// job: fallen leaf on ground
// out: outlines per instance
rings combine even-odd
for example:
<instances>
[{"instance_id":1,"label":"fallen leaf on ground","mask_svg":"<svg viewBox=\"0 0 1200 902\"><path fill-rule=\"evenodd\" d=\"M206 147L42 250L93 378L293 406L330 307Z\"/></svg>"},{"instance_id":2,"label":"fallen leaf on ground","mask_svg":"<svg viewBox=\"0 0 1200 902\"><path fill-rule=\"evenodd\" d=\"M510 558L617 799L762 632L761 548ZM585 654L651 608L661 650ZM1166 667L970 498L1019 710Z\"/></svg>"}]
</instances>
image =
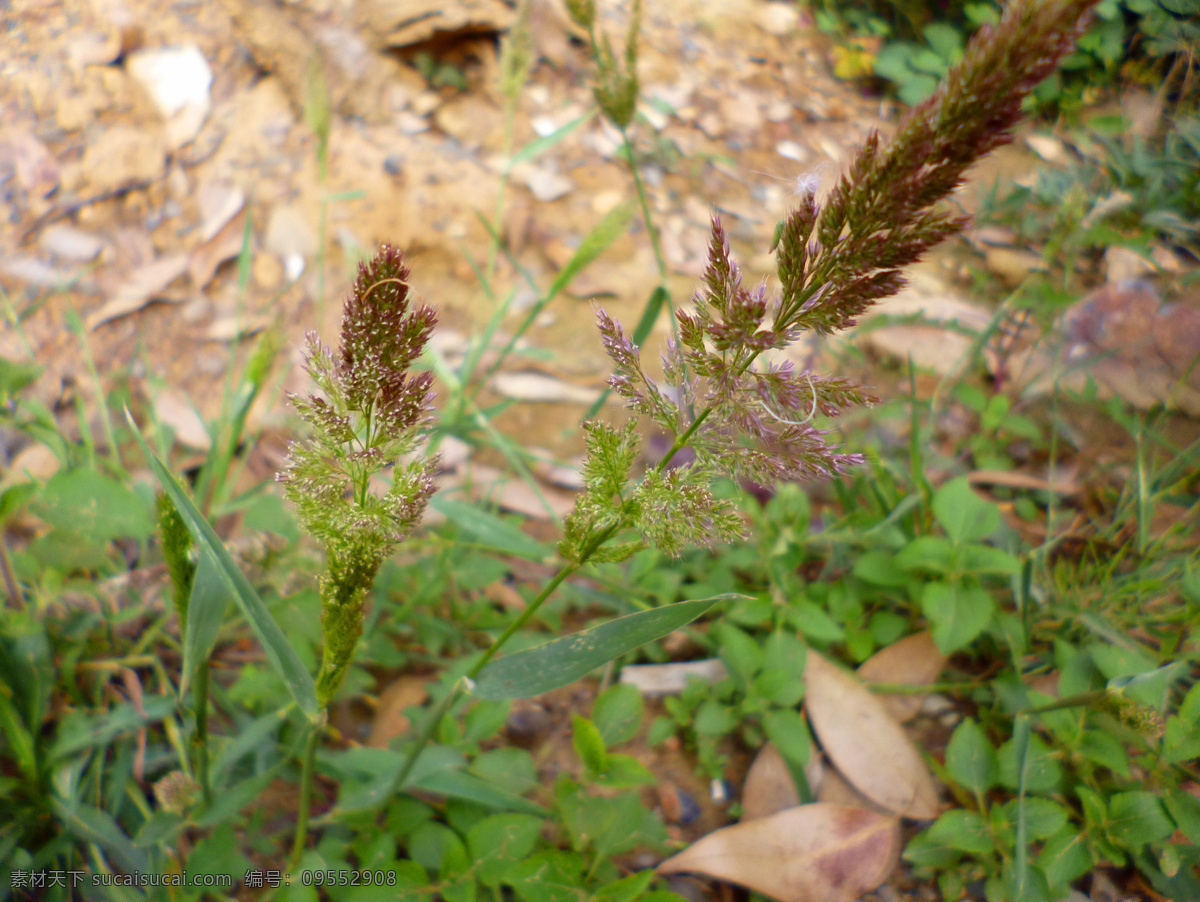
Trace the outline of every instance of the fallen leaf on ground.
<instances>
[{"instance_id":1,"label":"fallen leaf on ground","mask_svg":"<svg viewBox=\"0 0 1200 902\"><path fill-rule=\"evenodd\" d=\"M43 231L39 238L39 243L42 248L58 258L78 262L87 262L94 259L105 248L103 239L91 232L65 225L52 225Z\"/></svg>"},{"instance_id":2,"label":"fallen leaf on ground","mask_svg":"<svg viewBox=\"0 0 1200 902\"><path fill-rule=\"evenodd\" d=\"M233 315L224 317L214 320L204 332L205 340L225 342L244 339L254 335L266 328L271 323L266 317L261 315L239 316Z\"/></svg>"},{"instance_id":3,"label":"fallen leaf on ground","mask_svg":"<svg viewBox=\"0 0 1200 902\"><path fill-rule=\"evenodd\" d=\"M1074 478L1074 473L1061 471L1047 478L1020 471L990 470L977 470L968 474L968 481L973 485L987 485L1038 491L1048 491L1070 496L1080 494L1084 489Z\"/></svg>"},{"instance_id":4,"label":"fallen leaf on ground","mask_svg":"<svg viewBox=\"0 0 1200 902\"><path fill-rule=\"evenodd\" d=\"M58 187L60 177L59 168L52 154L43 142L31 132L22 130L13 133L7 138L18 182L29 195L43 199Z\"/></svg>"},{"instance_id":5,"label":"fallen leaf on ground","mask_svg":"<svg viewBox=\"0 0 1200 902\"><path fill-rule=\"evenodd\" d=\"M549 520L549 515L546 506L529 485L522 481L516 480L497 468L475 464L442 477L439 483L441 490L469 485L472 499L486 498L502 509L540 520ZM574 494L539 485L538 489L554 514L561 518L566 516L574 509L575 499ZM429 511L425 522L437 522L436 511Z\"/></svg>"},{"instance_id":6,"label":"fallen leaf on ground","mask_svg":"<svg viewBox=\"0 0 1200 902\"><path fill-rule=\"evenodd\" d=\"M188 269L194 287L199 291L207 286L222 263L238 255L242 249L244 238L246 210L231 219L211 238L193 250L189 258Z\"/></svg>"},{"instance_id":7,"label":"fallen leaf on ground","mask_svg":"<svg viewBox=\"0 0 1200 902\"><path fill-rule=\"evenodd\" d=\"M768 816L799 805L800 801L793 777L785 761L773 743L767 743L758 753L745 779L742 796L743 813L742 823Z\"/></svg>"},{"instance_id":8,"label":"fallen leaf on ground","mask_svg":"<svg viewBox=\"0 0 1200 902\"><path fill-rule=\"evenodd\" d=\"M936 681L945 666L946 658L936 646L929 631L923 631L902 639L880 650L858 668L858 676L866 682L889 683L915 686L928 685ZM891 715L899 722L907 721L919 712L924 695L878 694L874 696L880 700Z\"/></svg>"},{"instance_id":9,"label":"fallen leaf on ground","mask_svg":"<svg viewBox=\"0 0 1200 902\"><path fill-rule=\"evenodd\" d=\"M200 230L200 241L207 242L217 235L243 208L245 203L245 192L239 187L226 181L213 181L205 184L199 189L197 199L202 219Z\"/></svg>"},{"instance_id":10,"label":"fallen leaf on ground","mask_svg":"<svg viewBox=\"0 0 1200 902\"><path fill-rule=\"evenodd\" d=\"M26 285L49 288L58 288L70 282L75 277L73 272L61 270L34 257L27 255L13 255L0 261L0 274Z\"/></svg>"},{"instance_id":11,"label":"fallen leaf on ground","mask_svg":"<svg viewBox=\"0 0 1200 902\"><path fill-rule=\"evenodd\" d=\"M402 676L387 686L379 696L369 738L366 743L367 747L380 748L387 748L391 740L404 734L410 728L410 720L404 713L409 707L422 705L429 696L425 687L425 679L413 676Z\"/></svg>"},{"instance_id":12,"label":"fallen leaf on ground","mask_svg":"<svg viewBox=\"0 0 1200 902\"><path fill-rule=\"evenodd\" d=\"M740 885L783 902L848 902L879 886L896 866L900 850L899 820L861 809L818 803L788 809L770 816L719 829L658 866L658 874L697 873Z\"/></svg>"},{"instance_id":13,"label":"fallen leaf on ground","mask_svg":"<svg viewBox=\"0 0 1200 902\"><path fill-rule=\"evenodd\" d=\"M920 754L897 721L891 716L881 700L877 698L856 678L810 649L804 676L806 687L806 708L815 733L827 755L851 784L870 800L890 811L915 819L935 819L939 812L937 790L932 777Z\"/></svg>"},{"instance_id":14,"label":"fallen leaf on ground","mask_svg":"<svg viewBox=\"0 0 1200 902\"><path fill-rule=\"evenodd\" d=\"M831 767L826 769L819 789L816 793L816 798L818 802L861 808L875 812L885 816L890 816L891 812L869 800L846 781L844 777L835 769Z\"/></svg>"},{"instance_id":15,"label":"fallen leaf on ground","mask_svg":"<svg viewBox=\"0 0 1200 902\"><path fill-rule=\"evenodd\" d=\"M385 45L397 47L438 39L449 40L455 36L505 32L511 26L515 15L514 11L499 0L463 0L449 5L439 0L367 0L358 6L360 18L366 27L380 37Z\"/></svg>"},{"instance_id":16,"label":"fallen leaf on ground","mask_svg":"<svg viewBox=\"0 0 1200 902\"><path fill-rule=\"evenodd\" d=\"M169 388L159 392L154 401L154 407L158 420L172 429L178 442L186 447L207 452L211 446L211 438L204 422L191 402L183 392L173 388Z\"/></svg>"},{"instance_id":17,"label":"fallen leaf on ground","mask_svg":"<svg viewBox=\"0 0 1200 902\"><path fill-rule=\"evenodd\" d=\"M517 400L536 402L561 402L585 404L591 404L600 393L597 389L580 386L537 372L507 372L496 374L491 385L503 396Z\"/></svg>"},{"instance_id":18,"label":"fallen leaf on ground","mask_svg":"<svg viewBox=\"0 0 1200 902\"><path fill-rule=\"evenodd\" d=\"M713 684L729 675L723 663L719 658L703 660L671 663L627 665L621 669L620 682L635 685L644 696L657 697L680 694L685 688L689 678L697 678Z\"/></svg>"},{"instance_id":19,"label":"fallen leaf on ground","mask_svg":"<svg viewBox=\"0 0 1200 902\"><path fill-rule=\"evenodd\" d=\"M187 270L188 254L175 253L134 269L119 286L109 301L88 317L87 324L90 331L104 323L136 311L143 307Z\"/></svg>"}]
</instances>

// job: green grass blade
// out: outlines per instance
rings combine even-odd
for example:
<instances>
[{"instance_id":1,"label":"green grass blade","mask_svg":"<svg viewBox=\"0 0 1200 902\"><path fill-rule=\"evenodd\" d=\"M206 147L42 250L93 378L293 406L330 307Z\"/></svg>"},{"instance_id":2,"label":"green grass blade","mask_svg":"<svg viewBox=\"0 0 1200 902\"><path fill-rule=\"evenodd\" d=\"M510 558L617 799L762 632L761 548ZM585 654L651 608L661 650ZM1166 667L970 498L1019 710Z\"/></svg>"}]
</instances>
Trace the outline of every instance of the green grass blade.
<instances>
[{"instance_id":1,"label":"green grass blade","mask_svg":"<svg viewBox=\"0 0 1200 902\"><path fill-rule=\"evenodd\" d=\"M409 781L406 787L420 789L446 796L461 799L500 811L516 811L544 817L550 813L544 807L460 769L440 769L417 781Z\"/></svg>"},{"instance_id":2,"label":"green grass blade","mask_svg":"<svg viewBox=\"0 0 1200 902\"><path fill-rule=\"evenodd\" d=\"M235 600L260 642L273 668L285 682L301 710L311 719L317 718L319 711L314 680L252 586L230 556L224 545L174 476L146 445L131 414L126 408L126 416L134 436L160 484L169 495L202 551L202 555L211 555L226 592Z\"/></svg>"},{"instance_id":3,"label":"green grass blade","mask_svg":"<svg viewBox=\"0 0 1200 902\"><path fill-rule=\"evenodd\" d=\"M572 257L558 274L546 296L546 302L555 297L585 268L593 262L619 237L627 231L635 211L634 205L630 200L617 205L602 218L583 239Z\"/></svg>"},{"instance_id":4,"label":"green grass blade","mask_svg":"<svg viewBox=\"0 0 1200 902\"><path fill-rule=\"evenodd\" d=\"M1016 898L1015 902L1023 902L1028 880L1028 824L1026 810L1026 778L1028 766L1029 741L1031 730L1029 716L1019 713L1014 724L1014 754L1017 765L1018 785L1014 863Z\"/></svg>"},{"instance_id":5,"label":"green grass blade","mask_svg":"<svg viewBox=\"0 0 1200 902\"><path fill-rule=\"evenodd\" d=\"M16 708L5 694L0 693L0 732L7 736L11 756L15 759L20 770L30 784L36 785L39 778L36 744L32 735L23 722Z\"/></svg>"},{"instance_id":6,"label":"green grass blade","mask_svg":"<svg viewBox=\"0 0 1200 902\"><path fill-rule=\"evenodd\" d=\"M449 499L442 495L435 495L430 501L429 506L441 513L465 535L479 544L513 556L536 561L543 561L552 554L549 546L522 532L515 524L473 504Z\"/></svg>"},{"instance_id":7,"label":"green grass blade","mask_svg":"<svg viewBox=\"0 0 1200 902\"><path fill-rule=\"evenodd\" d=\"M85 804L68 805L61 800L54 798L53 803L55 814L65 828L83 842L94 844L105 850L115 863L127 872L149 872L149 858L144 851L136 847L111 815L101 809Z\"/></svg>"},{"instance_id":8,"label":"green grass blade","mask_svg":"<svg viewBox=\"0 0 1200 902\"><path fill-rule=\"evenodd\" d=\"M218 632L223 620L230 594L220 571L220 564L202 544L187 612L183 669L179 692L183 696L198 667L202 666L208 659L216 642Z\"/></svg>"},{"instance_id":9,"label":"green grass blade","mask_svg":"<svg viewBox=\"0 0 1200 902\"><path fill-rule=\"evenodd\" d=\"M523 163L531 161L553 147L591 119L597 110L593 109L582 116L563 125L550 134L536 139L526 145L511 158L505 172L506 178L515 167Z\"/></svg>"},{"instance_id":10,"label":"green grass blade","mask_svg":"<svg viewBox=\"0 0 1200 902\"><path fill-rule=\"evenodd\" d=\"M610 661L689 623L720 601L744 596L728 593L708 598L683 602L632 614L568 635L539 646L499 658L484 668L470 691L476 698L495 699L532 697L571 683Z\"/></svg>"},{"instance_id":11,"label":"green grass blade","mask_svg":"<svg viewBox=\"0 0 1200 902\"><path fill-rule=\"evenodd\" d=\"M608 212L584 238L571 259L562 269L546 294L530 307L524 319L486 372L483 381L487 382L512 352L520 338L525 334L548 304L585 268L602 254L616 239L628 229L634 210L632 202L624 202Z\"/></svg>"}]
</instances>

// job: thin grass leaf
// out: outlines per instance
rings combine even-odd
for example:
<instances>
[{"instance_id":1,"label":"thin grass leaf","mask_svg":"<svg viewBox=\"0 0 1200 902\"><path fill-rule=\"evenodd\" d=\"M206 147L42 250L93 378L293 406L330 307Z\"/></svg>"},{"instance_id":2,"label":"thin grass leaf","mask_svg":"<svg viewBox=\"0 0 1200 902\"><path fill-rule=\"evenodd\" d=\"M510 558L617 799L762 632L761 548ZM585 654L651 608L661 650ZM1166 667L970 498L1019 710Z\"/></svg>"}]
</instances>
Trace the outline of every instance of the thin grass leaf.
<instances>
[{"instance_id":1,"label":"thin grass leaf","mask_svg":"<svg viewBox=\"0 0 1200 902\"><path fill-rule=\"evenodd\" d=\"M180 698L184 696L197 668L206 663L214 647L230 596L226 583L220 572L220 564L202 544L187 611L183 669L179 692Z\"/></svg>"},{"instance_id":2,"label":"thin grass leaf","mask_svg":"<svg viewBox=\"0 0 1200 902\"><path fill-rule=\"evenodd\" d=\"M596 259L619 237L627 231L635 212L635 206L632 201L625 201L610 210L584 238L572 257L559 273L546 296L546 302L553 298L569 284L579 273Z\"/></svg>"},{"instance_id":3,"label":"thin grass leaf","mask_svg":"<svg viewBox=\"0 0 1200 902\"><path fill-rule=\"evenodd\" d=\"M506 178L516 166L531 161L556 145L592 118L597 111L593 108L582 116L563 125L550 134L533 140L518 151L510 160L504 174Z\"/></svg>"},{"instance_id":4,"label":"thin grass leaf","mask_svg":"<svg viewBox=\"0 0 1200 902\"><path fill-rule=\"evenodd\" d=\"M1014 753L1017 764L1017 798L1016 833L1014 853L1014 867L1017 902L1024 900L1028 876L1028 825L1026 807L1026 780L1028 765L1029 743L1031 729L1029 716L1019 713L1014 724Z\"/></svg>"},{"instance_id":5,"label":"thin grass leaf","mask_svg":"<svg viewBox=\"0 0 1200 902\"><path fill-rule=\"evenodd\" d=\"M51 801L56 816L65 828L83 842L94 844L105 850L117 865L126 872L149 872L149 858L144 851L136 847L112 816L102 810L89 805L79 804L70 807L63 801L56 798Z\"/></svg>"},{"instance_id":6,"label":"thin grass leaf","mask_svg":"<svg viewBox=\"0 0 1200 902\"><path fill-rule=\"evenodd\" d=\"M230 556L224 545L174 476L146 445L130 412L126 408L126 416L134 436L163 489L168 493L202 551L213 557L216 571L258 638L274 670L284 681L300 709L313 721L320 714L314 680L252 586Z\"/></svg>"},{"instance_id":7,"label":"thin grass leaf","mask_svg":"<svg viewBox=\"0 0 1200 902\"><path fill-rule=\"evenodd\" d=\"M503 811L513 811L545 817L549 816L549 811L540 805L486 781L466 771L458 769L440 769L417 781L407 780L406 786L472 802L487 808Z\"/></svg>"},{"instance_id":8,"label":"thin grass leaf","mask_svg":"<svg viewBox=\"0 0 1200 902\"><path fill-rule=\"evenodd\" d=\"M23 722L19 713L6 694L0 692L0 732L7 737L12 756L16 759L19 768L29 783L36 784L39 778L34 738Z\"/></svg>"},{"instance_id":9,"label":"thin grass leaf","mask_svg":"<svg viewBox=\"0 0 1200 902\"><path fill-rule=\"evenodd\" d=\"M583 240L573 256L559 273L551 287L529 310L524 319L501 350L497 359L488 369L484 377L485 382L491 378L545 308L581 271L598 257L622 234L627 230L634 213L633 201L627 201L610 210Z\"/></svg>"},{"instance_id":10,"label":"thin grass leaf","mask_svg":"<svg viewBox=\"0 0 1200 902\"><path fill-rule=\"evenodd\" d=\"M682 602L625 616L498 659L483 669L470 691L476 698L497 699L532 697L576 681L597 668L647 643L655 640L687 624L721 601L743 597L731 592L704 599Z\"/></svg>"},{"instance_id":11,"label":"thin grass leaf","mask_svg":"<svg viewBox=\"0 0 1200 902\"><path fill-rule=\"evenodd\" d=\"M364 748L341 753L335 758L328 755L321 756L325 768L336 773L340 770L342 786L332 816L338 819L352 812L376 809L402 788L396 783L409 753L388 749ZM459 751L447 746L434 745L420 750L404 782L403 786L414 786L422 783L431 775L441 770L463 766L464 758Z\"/></svg>"},{"instance_id":12,"label":"thin grass leaf","mask_svg":"<svg viewBox=\"0 0 1200 902\"><path fill-rule=\"evenodd\" d=\"M213 763L212 770L214 775L227 774L241 758L253 751L272 737L286 719L286 712L276 710L268 713L252 721L239 725L237 734L223 747Z\"/></svg>"},{"instance_id":13,"label":"thin grass leaf","mask_svg":"<svg viewBox=\"0 0 1200 902\"><path fill-rule=\"evenodd\" d=\"M57 765L77 752L106 744L125 733L131 733L143 727L163 720L175 711L177 703L174 697L151 695L143 699L144 716L132 704L124 703L112 707L100 714L88 716L84 723L69 730L61 728L49 756L52 764Z\"/></svg>"},{"instance_id":14,"label":"thin grass leaf","mask_svg":"<svg viewBox=\"0 0 1200 902\"><path fill-rule=\"evenodd\" d=\"M449 499L441 495L435 495L429 503L431 508L440 512L466 535L477 543L514 556L537 561L545 560L551 553L549 546L525 534L514 524L473 504Z\"/></svg>"}]
</instances>

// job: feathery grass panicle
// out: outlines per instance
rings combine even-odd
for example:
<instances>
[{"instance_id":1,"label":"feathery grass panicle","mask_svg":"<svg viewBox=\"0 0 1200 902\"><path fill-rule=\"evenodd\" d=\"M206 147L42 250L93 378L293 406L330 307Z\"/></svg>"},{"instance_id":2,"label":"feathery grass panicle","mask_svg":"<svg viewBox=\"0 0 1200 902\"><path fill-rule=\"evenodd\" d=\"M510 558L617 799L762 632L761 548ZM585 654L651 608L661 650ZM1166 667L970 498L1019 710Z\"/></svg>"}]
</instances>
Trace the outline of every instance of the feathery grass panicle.
<instances>
[{"instance_id":1,"label":"feathery grass panicle","mask_svg":"<svg viewBox=\"0 0 1200 902\"><path fill-rule=\"evenodd\" d=\"M344 310L340 347L336 355L312 333L308 337L307 370L323 395L292 396L298 412L314 429L308 442L292 442L284 469L278 476L307 530L325 543L329 562L321 583L325 645L317 692L323 704L331 698L349 664L362 629L362 603L386 554L417 524L434 489L435 460L414 460L404 465L400 460L415 450L432 397L429 373L409 374L410 367L422 353L437 319L427 305L409 311L409 273L398 250L385 245L370 263L360 265L356 284ZM391 487L382 497L370 491L370 479L388 467L393 468Z\"/></svg>"},{"instance_id":2,"label":"feathery grass panicle","mask_svg":"<svg viewBox=\"0 0 1200 902\"><path fill-rule=\"evenodd\" d=\"M817 412L832 418L849 406L873 403L877 399L847 380L806 372L798 375L790 364L758 366L763 351L782 349L808 330L822 336L850 327L866 308L903 288L902 268L918 260L927 250L964 227L967 220L936 206L960 185L967 166L1010 139L1025 97L1065 56L1086 27L1094 0L1015 0L997 25L980 29L942 87L903 121L895 138L885 146L873 132L824 204L818 203L813 190L800 191L798 205L777 227L774 244L781 292L771 299L764 284L746 290L720 221L714 217L707 266L691 312L677 311L679 342L669 342L663 368L670 389L659 388L642 370L640 355L616 321L600 310L598 328L615 370L609 383L635 412L647 416L675 438L664 461L602 516L612 482L601 456L591 468L590 500L571 528L577 537L566 543L576 550L587 546L588 529L609 529L614 522L637 526L645 540L673 553L689 541L711 542L737 532L726 507L704 494L713 475L725 475L766 484L837 475L863 460L860 455L837 452L811 422ZM619 436L606 426L589 433L589 455L611 454ZM665 461L685 445L696 451L694 464L666 472Z\"/></svg>"}]
</instances>

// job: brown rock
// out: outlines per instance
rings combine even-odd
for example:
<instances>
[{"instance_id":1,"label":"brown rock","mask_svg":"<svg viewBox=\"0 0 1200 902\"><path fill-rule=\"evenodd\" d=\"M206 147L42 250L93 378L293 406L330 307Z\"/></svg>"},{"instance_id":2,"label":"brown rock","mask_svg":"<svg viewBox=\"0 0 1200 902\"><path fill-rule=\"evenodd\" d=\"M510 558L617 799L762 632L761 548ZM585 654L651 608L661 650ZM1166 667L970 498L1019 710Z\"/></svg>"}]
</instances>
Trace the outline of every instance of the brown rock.
<instances>
[{"instance_id":1,"label":"brown rock","mask_svg":"<svg viewBox=\"0 0 1200 902\"><path fill-rule=\"evenodd\" d=\"M90 189L99 192L117 189L144 180L156 179L163 174L165 167L165 152L161 134L157 128L117 126L102 133L86 150L82 162L83 172Z\"/></svg>"}]
</instances>

